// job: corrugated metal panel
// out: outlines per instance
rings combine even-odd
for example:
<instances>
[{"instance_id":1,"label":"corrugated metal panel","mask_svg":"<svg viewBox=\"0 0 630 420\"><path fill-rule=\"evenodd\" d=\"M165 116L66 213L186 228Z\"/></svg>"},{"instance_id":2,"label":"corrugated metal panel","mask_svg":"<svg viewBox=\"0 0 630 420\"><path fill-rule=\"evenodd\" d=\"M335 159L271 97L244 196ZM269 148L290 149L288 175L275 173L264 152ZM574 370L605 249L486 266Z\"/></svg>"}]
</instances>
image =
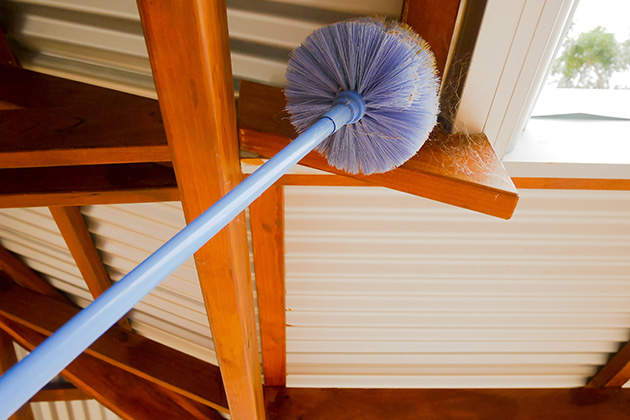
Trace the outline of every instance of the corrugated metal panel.
<instances>
[{"instance_id":1,"label":"corrugated metal panel","mask_svg":"<svg viewBox=\"0 0 630 420\"><path fill-rule=\"evenodd\" d=\"M136 306L130 315L134 331L164 344L215 364L216 358L194 264L191 258ZM161 203L157 204L85 207L83 210L105 264L113 280L118 280L137 265L185 225L180 203ZM0 243L8 249L20 255L27 264L45 276L52 285L65 292L79 305L85 307L93 300L47 208L28 208L24 209L4 209L0 211ZM73 403L39 404L37 419L108 419L97 403L71 402Z\"/></svg>"},{"instance_id":2,"label":"corrugated metal panel","mask_svg":"<svg viewBox=\"0 0 630 420\"><path fill-rule=\"evenodd\" d=\"M116 281L136 266L185 225L180 203L153 204L109 206L93 206L83 208L90 229L112 279ZM134 328L142 334L216 364L206 315L193 261L189 259L158 287L137 305L131 315ZM31 267L45 275L54 286L71 295L77 304L84 307L92 300L91 296L47 208L29 208L25 209L7 209L0 211L0 236L2 244L8 249L22 256Z\"/></svg>"},{"instance_id":3,"label":"corrugated metal panel","mask_svg":"<svg viewBox=\"0 0 630 420\"><path fill-rule=\"evenodd\" d=\"M286 206L288 386L433 387L569 387L582 385L630 335L630 193L587 191L521 191L522 197L514 218L508 222L389 190L374 188L287 187Z\"/></svg>"},{"instance_id":4,"label":"corrugated metal panel","mask_svg":"<svg viewBox=\"0 0 630 420\"><path fill-rule=\"evenodd\" d=\"M94 400L86 401L69 401L41 403L30 403L36 420L119 420L120 418L109 410Z\"/></svg>"},{"instance_id":5,"label":"corrugated metal panel","mask_svg":"<svg viewBox=\"0 0 630 420\"><path fill-rule=\"evenodd\" d=\"M286 187L288 382L290 386L554 387L582 385L630 335L630 308L626 305L630 291L630 192L522 190L521 202L512 221L504 221L392 191L376 188ZM112 277L117 280L182 227L184 222L179 203L90 206L82 209ZM189 261L132 312L133 326L142 334L205 359L215 361L193 262ZM81 306L91 300L47 209L8 209L0 211L0 237L7 248L20 254L35 269L45 274L55 286L71 294Z\"/></svg>"},{"instance_id":6,"label":"corrugated metal panel","mask_svg":"<svg viewBox=\"0 0 630 420\"><path fill-rule=\"evenodd\" d=\"M0 10L1 21L10 38L14 42L17 55L25 67L32 69L147 96L155 97L151 71L136 3L130 0L8 0ZM309 33L323 25L354 16L365 14L400 15L402 0L383 0L321 1L297 0L280 2L263 0L230 0L228 4L228 18L232 55L232 64L236 84L240 78L278 85L284 84L284 74L290 51L297 47Z\"/></svg>"}]
</instances>

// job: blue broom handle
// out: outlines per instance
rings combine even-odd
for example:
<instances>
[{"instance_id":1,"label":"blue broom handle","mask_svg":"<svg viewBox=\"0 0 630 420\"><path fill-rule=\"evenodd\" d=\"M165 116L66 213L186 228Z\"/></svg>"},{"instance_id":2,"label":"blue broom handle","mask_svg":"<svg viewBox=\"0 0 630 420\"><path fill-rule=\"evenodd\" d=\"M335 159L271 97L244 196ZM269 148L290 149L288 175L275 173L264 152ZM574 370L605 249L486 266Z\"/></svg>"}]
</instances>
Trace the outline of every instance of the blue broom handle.
<instances>
[{"instance_id":1,"label":"blue broom handle","mask_svg":"<svg viewBox=\"0 0 630 420\"><path fill-rule=\"evenodd\" d=\"M355 98L335 102L335 106L312 126L193 221L119 281L75 316L0 378L0 419L7 419L96 340L180 265L200 248L300 160L327 137L346 124L359 120L365 111L365 104L360 96L353 92L347 92L359 97L361 104L354 103Z\"/></svg>"}]
</instances>

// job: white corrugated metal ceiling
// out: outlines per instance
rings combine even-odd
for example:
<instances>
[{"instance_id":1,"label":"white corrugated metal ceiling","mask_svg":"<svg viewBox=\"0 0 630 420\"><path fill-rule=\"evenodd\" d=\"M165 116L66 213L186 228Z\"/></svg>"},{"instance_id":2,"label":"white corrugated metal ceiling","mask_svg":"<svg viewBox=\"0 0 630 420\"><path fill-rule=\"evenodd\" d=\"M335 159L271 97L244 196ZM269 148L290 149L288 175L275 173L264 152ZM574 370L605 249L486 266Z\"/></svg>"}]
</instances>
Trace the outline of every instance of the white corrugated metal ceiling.
<instances>
[{"instance_id":1,"label":"white corrugated metal ceiling","mask_svg":"<svg viewBox=\"0 0 630 420\"><path fill-rule=\"evenodd\" d=\"M462 387L562 387L582 385L630 335L630 192L524 190L515 217L508 222L380 188L286 187L286 221L288 386ZM0 3L2 20L24 66L150 96L154 94L149 65L134 1L128 0L11 0ZM234 77L282 85L287 55L313 28L351 15L379 13L397 15L401 1L228 0ZM111 277L116 281L184 225L180 203L89 206L82 209ZM134 328L141 334L214 363L213 348L193 263L188 261L135 308L131 315ZM0 210L0 242L83 306L92 300L47 208ZM37 419L69 418L111 419L113 415L93 403L36 404Z\"/></svg>"},{"instance_id":2,"label":"white corrugated metal ceiling","mask_svg":"<svg viewBox=\"0 0 630 420\"><path fill-rule=\"evenodd\" d=\"M14 45L15 51L24 67L147 96L155 97L150 65L135 0L8 0L0 3L0 20ZM298 46L308 34L320 26L353 16L377 14L399 17L403 0L317 0L228 0L228 19L233 70L237 88L240 78L278 85L282 85L290 51Z\"/></svg>"}]
</instances>

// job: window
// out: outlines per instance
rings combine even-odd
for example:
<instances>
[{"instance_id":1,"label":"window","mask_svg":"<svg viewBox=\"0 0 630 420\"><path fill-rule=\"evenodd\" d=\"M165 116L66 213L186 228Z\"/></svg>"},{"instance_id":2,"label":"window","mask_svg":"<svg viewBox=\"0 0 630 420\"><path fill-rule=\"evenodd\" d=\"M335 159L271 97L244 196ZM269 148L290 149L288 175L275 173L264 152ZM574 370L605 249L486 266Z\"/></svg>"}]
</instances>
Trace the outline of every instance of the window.
<instances>
[{"instance_id":1,"label":"window","mask_svg":"<svg viewBox=\"0 0 630 420\"><path fill-rule=\"evenodd\" d=\"M455 129L472 132L484 131L500 156L502 156L512 176L630 177L630 148L630 138L622 139L630 133L630 103L619 89L615 92L608 91L611 113L607 115L587 109L579 111L573 107L580 102L592 107L599 99L593 97L597 92L580 89L583 96L578 100L571 98L567 90L562 99L554 99L554 82L558 84L558 74L554 73L548 78L554 55L560 50L564 36L568 32L571 37L583 28L576 22L569 33L571 19L578 5L577 0L525 0L513 1L489 0L488 2L455 122ZM588 11L589 0L581 0L589 16L611 12L623 19L629 15L612 6L607 7L602 0L596 1L600 13ZM518 142L514 152L504 155L512 143ZM612 81L618 85L630 84L623 78ZM613 100L621 103L615 107ZM541 100L536 102L539 93Z\"/></svg>"}]
</instances>

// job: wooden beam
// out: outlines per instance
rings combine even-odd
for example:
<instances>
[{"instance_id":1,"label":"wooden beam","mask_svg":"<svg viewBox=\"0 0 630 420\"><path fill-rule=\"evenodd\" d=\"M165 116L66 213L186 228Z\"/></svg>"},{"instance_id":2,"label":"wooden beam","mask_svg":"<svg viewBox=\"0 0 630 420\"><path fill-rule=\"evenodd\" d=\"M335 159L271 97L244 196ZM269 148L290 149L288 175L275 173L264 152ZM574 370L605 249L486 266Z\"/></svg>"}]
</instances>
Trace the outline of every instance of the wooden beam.
<instances>
[{"instance_id":1,"label":"wooden beam","mask_svg":"<svg viewBox=\"0 0 630 420\"><path fill-rule=\"evenodd\" d=\"M543 419L566 420L627 420L630 415L630 389L413 389L334 389L282 388L265 388L265 398L269 420L291 419L310 420L334 419L339 420L380 420L384 419L413 420L420 418L427 420L462 419L471 420L539 420Z\"/></svg>"},{"instance_id":2,"label":"wooden beam","mask_svg":"<svg viewBox=\"0 0 630 420\"><path fill-rule=\"evenodd\" d=\"M4 331L0 330L0 376L18 362L17 359L12 337L5 333ZM13 415L8 420L34 420L34 415L29 403L27 403L22 407ZM0 36L2 36L2 32L0 30ZM0 54L2 49L0 47Z\"/></svg>"},{"instance_id":3,"label":"wooden beam","mask_svg":"<svg viewBox=\"0 0 630 420\"><path fill-rule=\"evenodd\" d=\"M189 419L222 419L215 411L160 386L138 377L87 354L81 354L60 374L79 388L91 395L102 404L124 419L129 420L148 420L174 418ZM13 321L0 316L0 327L10 334L21 346L31 351L45 340L46 336Z\"/></svg>"},{"instance_id":4,"label":"wooden beam","mask_svg":"<svg viewBox=\"0 0 630 420\"><path fill-rule=\"evenodd\" d=\"M261 195L255 202L250 205L250 217L259 320L262 349L263 372L266 386L286 386L286 331L285 308L285 263L284 240L284 187L279 185L274 185Z\"/></svg>"},{"instance_id":5,"label":"wooden beam","mask_svg":"<svg viewBox=\"0 0 630 420\"><path fill-rule=\"evenodd\" d=\"M188 223L222 197L242 179L239 162L239 155L225 2L221 0L195 0L184 3L176 0L155 1L138 0L140 13L161 108L186 218ZM217 354L229 403L231 419L248 420L264 419L264 409L252 287L245 219L242 213L194 255Z\"/></svg>"},{"instance_id":6,"label":"wooden beam","mask_svg":"<svg viewBox=\"0 0 630 420\"><path fill-rule=\"evenodd\" d=\"M554 178L520 177L511 178L518 189L549 189L553 190L558 189L585 190L615 190L619 191L626 190L630 190L630 179L597 179L575 178Z\"/></svg>"},{"instance_id":7,"label":"wooden beam","mask_svg":"<svg viewBox=\"0 0 630 420\"><path fill-rule=\"evenodd\" d=\"M19 67L20 65L18 61L14 55L10 47L8 40L2 27L0 27L0 64L4 64Z\"/></svg>"},{"instance_id":8,"label":"wooden beam","mask_svg":"<svg viewBox=\"0 0 630 420\"><path fill-rule=\"evenodd\" d=\"M0 167L5 168L150 162L170 161L170 156L157 101L117 91L47 75L7 65L0 65L0 102L11 105L12 109L0 110Z\"/></svg>"},{"instance_id":9,"label":"wooden beam","mask_svg":"<svg viewBox=\"0 0 630 420\"><path fill-rule=\"evenodd\" d=\"M616 387L623 387L630 379L630 342L628 342L598 371L588 382L586 387L591 388Z\"/></svg>"},{"instance_id":10,"label":"wooden beam","mask_svg":"<svg viewBox=\"0 0 630 420\"><path fill-rule=\"evenodd\" d=\"M0 170L0 208L13 208L47 206L75 206L101 204L143 203L148 202L178 201L180 196L172 169L163 165L151 164L133 164L129 165L108 165L69 167ZM550 189L601 190L630 190L630 179L536 178L515 177L511 179L519 189ZM335 174L289 174L282 177L276 184L280 185L311 186L376 186L368 181Z\"/></svg>"},{"instance_id":11,"label":"wooden beam","mask_svg":"<svg viewBox=\"0 0 630 420\"><path fill-rule=\"evenodd\" d=\"M86 283L90 292L95 299L110 287L112 283L89 232L82 215L78 207L73 206L71 207L50 207L49 209L72 255L74 260ZM121 327L131 330L131 326L127 318L122 318L118 323Z\"/></svg>"},{"instance_id":12,"label":"wooden beam","mask_svg":"<svg viewBox=\"0 0 630 420\"><path fill-rule=\"evenodd\" d=\"M518 201L518 193L501 162L497 157L484 134L461 134L447 135L437 127L417 155L398 168L382 174L366 175L351 175L328 165L324 157L315 152L310 153L300 163L305 166L355 178L378 186L382 186L506 219L511 217ZM243 81L240 88L239 111L241 149L269 157L273 156L297 136L284 111L285 99L281 89L255 83Z\"/></svg>"},{"instance_id":13,"label":"wooden beam","mask_svg":"<svg viewBox=\"0 0 630 420\"><path fill-rule=\"evenodd\" d=\"M36 273L4 247L0 246L0 270L4 271L6 274L18 284L32 290L44 295L56 298L61 298L65 299L61 293Z\"/></svg>"},{"instance_id":14,"label":"wooden beam","mask_svg":"<svg viewBox=\"0 0 630 420\"><path fill-rule=\"evenodd\" d=\"M180 200L173 171L170 167L152 163L141 163L139 164L77 166L19 169L0 169L0 208L43 206L65 206L171 201Z\"/></svg>"},{"instance_id":15,"label":"wooden beam","mask_svg":"<svg viewBox=\"0 0 630 420\"><path fill-rule=\"evenodd\" d=\"M45 402L89 400L94 399L94 397L70 383L64 383L60 385L54 384L49 384L37 393L29 402Z\"/></svg>"},{"instance_id":16,"label":"wooden beam","mask_svg":"<svg viewBox=\"0 0 630 420\"><path fill-rule=\"evenodd\" d=\"M437 69L439 74L443 75L449 53L451 46L460 6L461 0L403 0L402 21L406 23L426 41L430 46L435 56Z\"/></svg>"},{"instance_id":17,"label":"wooden beam","mask_svg":"<svg viewBox=\"0 0 630 420\"><path fill-rule=\"evenodd\" d=\"M86 353L114 367L122 369L147 381L161 386L183 396L221 411L228 412L227 403L221 380L219 369L213 365L119 327L114 326L104 334L88 349ZM10 320L46 336L50 335L78 313L79 308L36 293L5 281L0 281L0 315Z\"/></svg>"}]
</instances>

